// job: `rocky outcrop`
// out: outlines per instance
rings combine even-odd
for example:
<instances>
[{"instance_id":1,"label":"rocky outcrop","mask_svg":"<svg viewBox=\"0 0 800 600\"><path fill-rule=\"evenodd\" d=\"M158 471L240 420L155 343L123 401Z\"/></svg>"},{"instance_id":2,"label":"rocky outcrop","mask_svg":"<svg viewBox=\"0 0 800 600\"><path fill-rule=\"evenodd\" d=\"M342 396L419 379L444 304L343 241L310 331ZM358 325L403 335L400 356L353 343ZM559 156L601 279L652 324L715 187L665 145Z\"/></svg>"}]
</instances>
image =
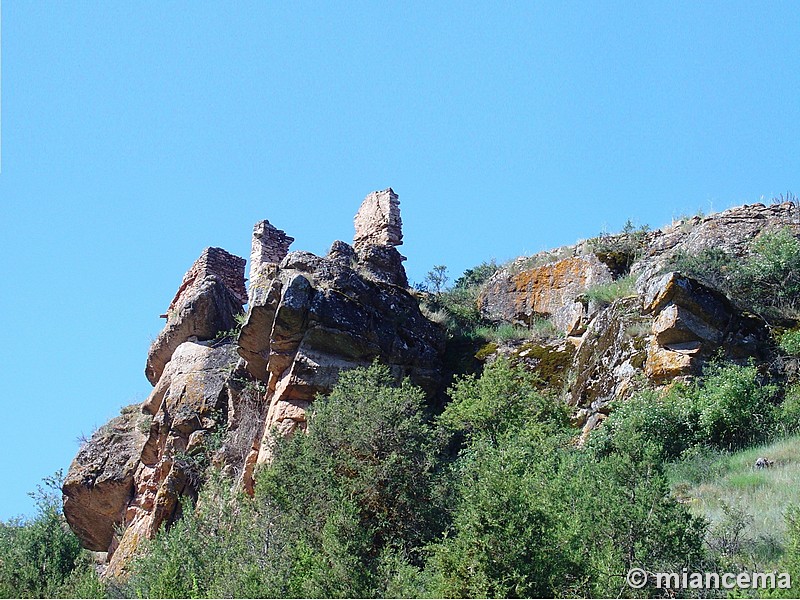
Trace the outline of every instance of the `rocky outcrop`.
<instances>
[{"instance_id":1,"label":"rocky outcrop","mask_svg":"<svg viewBox=\"0 0 800 600\"><path fill-rule=\"evenodd\" d=\"M644 371L647 376L656 383L663 383L678 377L698 373L703 363L713 356L720 356L729 360L740 361L752 357L763 359L769 336L764 323L756 318L742 314L723 294L679 273L671 272L641 283L643 313L655 315Z\"/></svg>"},{"instance_id":2,"label":"rocky outcrop","mask_svg":"<svg viewBox=\"0 0 800 600\"><path fill-rule=\"evenodd\" d=\"M670 270L673 257L682 252L693 256L707 249L718 249L738 258L748 254L751 242L761 234L788 227L800 236L800 209L795 202L767 206L760 204L737 207L711 216L686 219L657 231L641 230L599 238L516 261L489 280L479 298L481 315L497 323L529 324L532 319L547 317L576 345L575 355L567 369L564 397L574 408L573 422L583 428L582 440L606 417L613 401L626 400L643 382L658 386L698 374L713 356L745 364L750 358L762 363L771 359L769 332L764 322L736 305L719 290ZM636 276L636 294L613 301L609 306L593 306L582 293L596 283L605 283L629 274ZM543 373L541 365L533 364L530 368ZM510 352L497 350L514 358L517 351ZM525 267L532 262L539 266Z\"/></svg>"},{"instance_id":3,"label":"rocky outcrop","mask_svg":"<svg viewBox=\"0 0 800 600\"><path fill-rule=\"evenodd\" d=\"M113 553L108 572L111 576L120 576L142 538L152 538L162 525L171 523L176 517L181 496L195 496L202 481L203 468L208 464L210 454L217 450L227 425L227 412L234 393L231 384L238 359L235 343L228 341L220 344L185 342L177 348L157 385L142 406L143 411L153 416L149 434L140 454L133 482L134 492L125 510L124 532L119 542L111 547Z\"/></svg>"},{"instance_id":4,"label":"rocky outcrop","mask_svg":"<svg viewBox=\"0 0 800 600\"><path fill-rule=\"evenodd\" d=\"M389 366L398 379L406 376L432 394L440 384L444 333L421 314L416 298L408 289L402 257L394 247L402 242L398 199L392 190L369 194L359 210L355 247L337 240L324 258L305 252L287 252L293 239L266 221L258 222L253 231L249 290L244 289L244 261L218 248L208 248L186 274L167 313L167 324L149 351L146 373L154 388L141 407L110 423L81 451L71 467L64 489L67 519L86 547L109 553L107 576L121 577L140 543L180 516L180 496L194 496L202 484L203 469L213 461L240 478L246 489L252 490L254 464L269 460L272 440L305 428L306 411L318 394L329 393L342 371L379 360ZM235 317L247 302L248 311L237 335Z\"/></svg>"},{"instance_id":5,"label":"rocky outcrop","mask_svg":"<svg viewBox=\"0 0 800 600\"><path fill-rule=\"evenodd\" d=\"M235 316L241 312L243 305L247 303L247 293L244 282L244 260L231 254L220 248L207 248L187 272L166 314L161 316L167 318L166 326L152 344L148 354L145 373L151 384L156 385L167 363L179 345L191 338L202 340L213 339L220 332L231 330L236 326Z\"/></svg>"},{"instance_id":6,"label":"rocky outcrop","mask_svg":"<svg viewBox=\"0 0 800 600\"><path fill-rule=\"evenodd\" d=\"M548 317L558 329L571 336L582 333L591 314L588 302L580 297L591 286L612 281L612 272L592 254L568 258L522 270L516 273L503 270L494 275L485 288L479 300L481 315L490 321L501 321L529 325L536 317Z\"/></svg>"},{"instance_id":7,"label":"rocky outcrop","mask_svg":"<svg viewBox=\"0 0 800 600\"><path fill-rule=\"evenodd\" d=\"M250 267L251 293L253 289L252 282L256 281L262 276L262 271L280 263L285 258L294 239L272 225L266 219L257 223L254 227L251 246Z\"/></svg>"},{"instance_id":8,"label":"rocky outcrop","mask_svg":"<svg viewBox=\"0 0 800 600\"><path fill-rule=\"evenodd\" d=\"M568 401L576 407L584 422L594 413L606 413L608 404L613 400L627 397L634 389L633 385L636 374L641 372L646 356L646 341L651 320L641 314L641 306L637 298L619 299L599 312L588 326L577 347L573 367L573 378L568 390Z\"/></svg>"},{"instance_id":9,"label":"rocky outcrop","mask_svg":"<svg viewBox=\"0 0 800 600\"><path fill-rule=\"evenodd\" d=\"M695 254L707 249L719 249L735 256L744 256L750 242L763 232L774 231L787 227L800 234L800 211L796 205L790 202L766 205L762 204L745 205L729 209L722 212L702 217L697 216L680 222L654 232L648 243L647 253L649 257L667 256L676 251L683 251L691 254Z\"/></svg>"},{"instance_id":10,"label":"rocky outcrop","mask_svg":"<svg viewBox=\"0 0 800 600\"><path fill-rule=\"evenodd\" d=\"M399 378L407 377L432 395L441 388L444 330L423 316L416 296L410 292L401 254L402 234L398 196L390 189L367 195L356 216L353 245L336 240L325 257L289 249L294 239L264 220L253 229L249 288L244 287L244 260L217 248L208 248L187 272L166 314L167 323L148 353L146 374L154 388L140 408L128 409L97 432L74 459L64 485L66 519L88 549L109 552L108 576L120 576L141 542L180 516L180 497L197 495L206 465L217 463L252 493L255 465L270 460L275 438L305 431L307 411L319 394L329 393L342 371L381 361ZM529 339L483 346L478 356L503 354L539 373L542 387L558 391L573 408L573 423L582 429L581 441L609 414L614 402L628 398L640 384L660 385L698 373L709 357L720 355L733 361L768 360L769 336L764 324L732 303L723 293L668 268L673 254L717 247L740 257L748 251L748 242L763 232L789 226L799 234L800 213L794 203L771 206L755 205L686 220L658 231L638 231L587 242L517 261L488 280L479 299L480 314L490 322L529 325ZM590 301L587 289L609 283L630 272L637 277L636 292L599 304ZM546 316L563 335L555 335L534 322ZM246 303L249 308L237 333L237 317Z\"/></svg>"},{"instance_id":11,"label":"rocky outcrop","mask_svg":"<svg viewBox=\"0 0 800 600\"><path fill-rule=\"evenodd\" d=\"M267 383L268 412L261 441L249 459L249 473L255 463L269 460L272 435L278 432L284 436L305 428L306 410L316 395L330 390L341 371L367 365L376 359L390 366L398 378L406 377L432 394L439 386L444 339L442 331L422 315L415 297L409 293L401 256L392 245L401 239L399 232L387 235L399 221L399 212L395 219L357 218L357 239L354 247L340 241L335 241L325 258L303 252L292 252L265 278L258 281L239 340L241 354L251 375ZM381 207L398 211L399 203L395 194L388 190L367 197L359 213L362 217ZM367 223L376 227L372 234L365 230Z\"/></svg>"},{"instance_id":12,"label":"rocky outcrop","mask_svg":"<svg viewBox=\"0 0 800 600\"><path fill-rule=\"evenodd\" d=\"M354 246L358 250L366 246L382 246L391 247L402 245L403 236L398 197L391 188L385 190L373 192L366 197L357 213L354 221L355 229Z\"/></svg>"},{"instance_id":13,"label":"rocky outcrop","mask_svg":"<svg viewBox=\"0 0 800 600\"><path fill-rule=\"evenodd\" d=\"M99 429L83 446L73 461L63 484L64 502L64 514L68 523L90 551L106 552L112 543L115 527L123 523L128 504L134 495L134 477L142 450L148 438L150 420L140 412L138 406L134 405L122 409L122 414Z\"/></svg>"}]
</instances>

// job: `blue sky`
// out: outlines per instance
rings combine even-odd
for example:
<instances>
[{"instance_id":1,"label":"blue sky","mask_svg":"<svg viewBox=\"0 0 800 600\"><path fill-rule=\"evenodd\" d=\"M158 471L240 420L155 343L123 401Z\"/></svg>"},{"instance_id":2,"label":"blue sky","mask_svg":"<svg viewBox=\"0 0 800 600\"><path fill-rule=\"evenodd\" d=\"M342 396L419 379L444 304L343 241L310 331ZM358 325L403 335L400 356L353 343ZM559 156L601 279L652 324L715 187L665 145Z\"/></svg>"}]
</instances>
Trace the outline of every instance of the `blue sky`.
<instances>
[{"instance_id":1,"label":"blue sky","mask_svg":"<svg viewBox=\"0 0 800 600\"><path fill-rule=\"evenodd\" d=\"M433 264L447 264L453 276L486 259L502 260L621 228L627 218L659 227L682 214L723 209L792 190L799 192L800 88L800 5L793 2L571 2L469 3L177 2L44 2L2 1L2 171L0 175L0 313L4 318L0 363L4 386L4 417L0 422L0 520L33 510L26 494L45 476L67 466L78 449L77 440L150 392L143 371L147 350L182 276L204 247L214 245L248 257L252 224L265 217L297 239L293 248L324 253L334 239L352 240L352 217L366 193L391 186L400 194L409 278L418 282Z\"/></svg>"}]
</instances>

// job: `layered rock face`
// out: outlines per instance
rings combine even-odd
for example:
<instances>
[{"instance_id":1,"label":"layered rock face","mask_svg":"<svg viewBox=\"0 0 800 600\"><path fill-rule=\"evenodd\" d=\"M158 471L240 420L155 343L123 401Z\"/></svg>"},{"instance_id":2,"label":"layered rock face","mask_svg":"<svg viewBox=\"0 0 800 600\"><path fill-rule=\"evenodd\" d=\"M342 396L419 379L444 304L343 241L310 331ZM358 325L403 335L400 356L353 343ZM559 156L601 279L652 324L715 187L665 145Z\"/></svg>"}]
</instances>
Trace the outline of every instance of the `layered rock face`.
<instances>
[{"instance_id":1,"label":"layered rock face","mask_svg":"<svg viewBox=\"0 0 800 600\"><path fill-rule=\"evenodd\" d=\"M745 359L749 357L762 358L768 334L763 322L739 312L724 295L694 280L676 273L669 273L643 282L643 312L655 316L652 326L652 338L648 348L645 373L650 379L660 383L668 381L685 374L698 372L704 361L715 355L720 355L730 360Z\"/></svg>"},{"instance_id":2,"label":"layered rock face","mask_svg":"<svg viewBox=\"0 0 800 600\"><path fill-rule=\"evenodd\" d=\"M254 464L268 460L273 437L305 429L306 411L317 395L329 392L342 371L378 360L389 365L398 378L407 377L432 393L440 383L444 338L442 330L422 316L415 297L409 292L402 257L394 247L402 241L398 196L388 189L368 195L356 216L356 248L337 240L324 258L305 252L287 252L293 239L266 221L258 222L253 231L249 291L244 287L244 260L216 248L206 249L185 276L167 314L167 325L149 350L146 373L155 388L138 410L130 410L97 433L73 461L64 487L66 519L88 549L109 552L108 576L121 577L140 543L179 517L181 496L196 496L205 466L214 461L239 479L251 491ZM249 296L248 310L239 334L230 334Z\"/></svg>"},{"instance_id":3,"label":"layered rock face","mask_svg":"<svg viewBox=\"0 0 800 600\"><path fill-rule=\"evenodd\" d=\"M270 459L270 438L276 431L285 436L305 427L305 411L316 395L330 390L342 370L365 366L378 359L390 366L399 379L406 376L432 394L439 384L444 340L441 330L422 315L416 300L408 291L402 257L393 246L401 242L399 202L395 193L388 190L367 195L356 217L356 239L353 247L341 241L335 241L325 258L303 252L292 252L270 269L262 270L258 279L251 281L251 303L239 340L239 352L252 376L267 383L268 412L262 438L247 461L249 474L255 464Z\"/></svg>"},{"instance_id":4,"label":"layered rock face","mask_svg":"<svg viewBox=\"0 0 800 600\"><path fill-rule=\"evenodd\" d=\"M545 315L575 346L575 355L567 369L564 397L574 408L574 423L584 427L584 436L604 419L610 409L609 402L630 396L642 380L658 386L699 374L706 363L715 356L740 363L769 360L769 333L763 321L745 312L721 292L668 269L671 258L678 253L695 254L710 248L720 249L734 256L745 256L750 243L764 232L773 232L787 227L800 237L800 209L792 203L767 206L760 204L734 208L706 217L695 217L661 229L640 234L637 258L628 266L631 277L637 279L632 293L605 306L589 302L583 293L594 285L608 283L628 273L619 269L620 257L593 250L593 244L585 242L517 261L488 281L479 301L482 316L495 322L529 325L531 320ZM605 237L610 248L630 248L624 235ZM519 343L498 350L514 358L519 355ZM533 260L538 266L526 267Z\"/></svg>"},{"instance_id":5,"label":"layered rock face","mask_svg":"<svg viewBox=\"0 0 800 600\"><path fill-rule=\"evenodd\" d=\"M612 272L592 254L567 258L514 273L504 270L496 274L488 284L479 301L481 314L489 320L529 325L535 317L550 317L556 327L570 335L582 334L590 314L588 302L580 297L590 286L612 281Z\"/></svg>"}]
</instances>

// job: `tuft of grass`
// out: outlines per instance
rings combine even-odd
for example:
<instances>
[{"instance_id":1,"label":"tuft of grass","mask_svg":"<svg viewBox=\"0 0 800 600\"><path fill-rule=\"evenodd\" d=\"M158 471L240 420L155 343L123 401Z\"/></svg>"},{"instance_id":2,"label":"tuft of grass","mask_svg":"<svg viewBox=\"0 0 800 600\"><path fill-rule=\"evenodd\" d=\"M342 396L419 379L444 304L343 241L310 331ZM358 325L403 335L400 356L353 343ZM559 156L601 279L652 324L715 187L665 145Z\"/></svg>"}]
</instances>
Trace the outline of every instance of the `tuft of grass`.
<instances>
[{"instance_id":1,"label":"tuft of grass","mask_svg":"<svg viewBox=\"0 0 800 600\"><path fill-rule=\"evenodd\" d=\"M505 323L497 326L484 326L476 328L475 332L480 337L492 342L498 342L522 340L531 338L531 330L525 327Z\"/></svg>"},{"instance_id":2,"label":"tuft of grass","mask_svg":"<svg viewBox=\"0 0 800 600\"><path fill-rule=\"evenodd\" d=\"M584 296L588 299L605 305L609 304L618 299L634 295L635 293L635 286L636 276L629 275L607 283L598 284L591 287L584 292Z\"/></svg>"},{"instance_id":3,"label":"tuft of grass","mask_svg":"<svg viewBox=\"0 0 800 600\"><path fill-rule=\"evenodd\" d=\"M529 326L516 325L505 323L494 326L482 326L478 327L474 330L474 334L478 337L490 342L496 343L509 341L553 339L563 337L563 332L559 331L549 318L540 317L532 320Z\"/></svg>"}]
</instances>

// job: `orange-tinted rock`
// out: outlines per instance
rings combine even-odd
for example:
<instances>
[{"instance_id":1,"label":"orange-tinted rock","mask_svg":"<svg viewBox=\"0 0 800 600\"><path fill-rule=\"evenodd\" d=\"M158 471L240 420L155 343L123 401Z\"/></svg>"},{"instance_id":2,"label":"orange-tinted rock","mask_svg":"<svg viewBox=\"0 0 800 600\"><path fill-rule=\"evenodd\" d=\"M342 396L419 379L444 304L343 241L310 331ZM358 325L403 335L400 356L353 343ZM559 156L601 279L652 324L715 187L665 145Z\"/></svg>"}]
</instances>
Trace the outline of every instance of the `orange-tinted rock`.
<instances>
[{"instance_id":1,"label":"orange-tinted rock","mask_svg":"<svg viewBox=\"0 0 800 600\"><path fill-rule=\"evenodd\" d=\"M648 347L644 373L647 377L656 382L663 383L680 376L688 375L693 369L693 359L701 349L698 343L694 348L688 347L681 349L670 350L663 347L654 339Z\"/></svg>"},{"instance_id":2,"label":"orange-tinted rock","mask_svg":"<svg viewBox=\"0 0 800 600\"><path fill-rule=\"evenodd\" d=\"M652 327L653 339L648 347L645 373L653 382L664 383L676 377L698 373L706 360L720 353L729 360L739 360L763 355L766 347L765 341L768 337L764 324L753 318L744 315L722 294L692 279L676 273L668 273L641 283L645 312L655 315Z\"/></svg>"},{"instance_id":3,"label":"orange-tinted rock","mask_svg":"<svg viewBox=\"0 0 800 600\"><path fill-rule=\"evenodd\" d=\"M579 297L591 286L612 281L611 271L593 255L568 258L513 274L503 271L495 275L489 282L479 300L481 313L486 318L493 321L503 321L528 324L538 316L549 316L557 328L571 336L580 332L585 325L588 314L588 306Z\"/></svg>"}]
</instances>

